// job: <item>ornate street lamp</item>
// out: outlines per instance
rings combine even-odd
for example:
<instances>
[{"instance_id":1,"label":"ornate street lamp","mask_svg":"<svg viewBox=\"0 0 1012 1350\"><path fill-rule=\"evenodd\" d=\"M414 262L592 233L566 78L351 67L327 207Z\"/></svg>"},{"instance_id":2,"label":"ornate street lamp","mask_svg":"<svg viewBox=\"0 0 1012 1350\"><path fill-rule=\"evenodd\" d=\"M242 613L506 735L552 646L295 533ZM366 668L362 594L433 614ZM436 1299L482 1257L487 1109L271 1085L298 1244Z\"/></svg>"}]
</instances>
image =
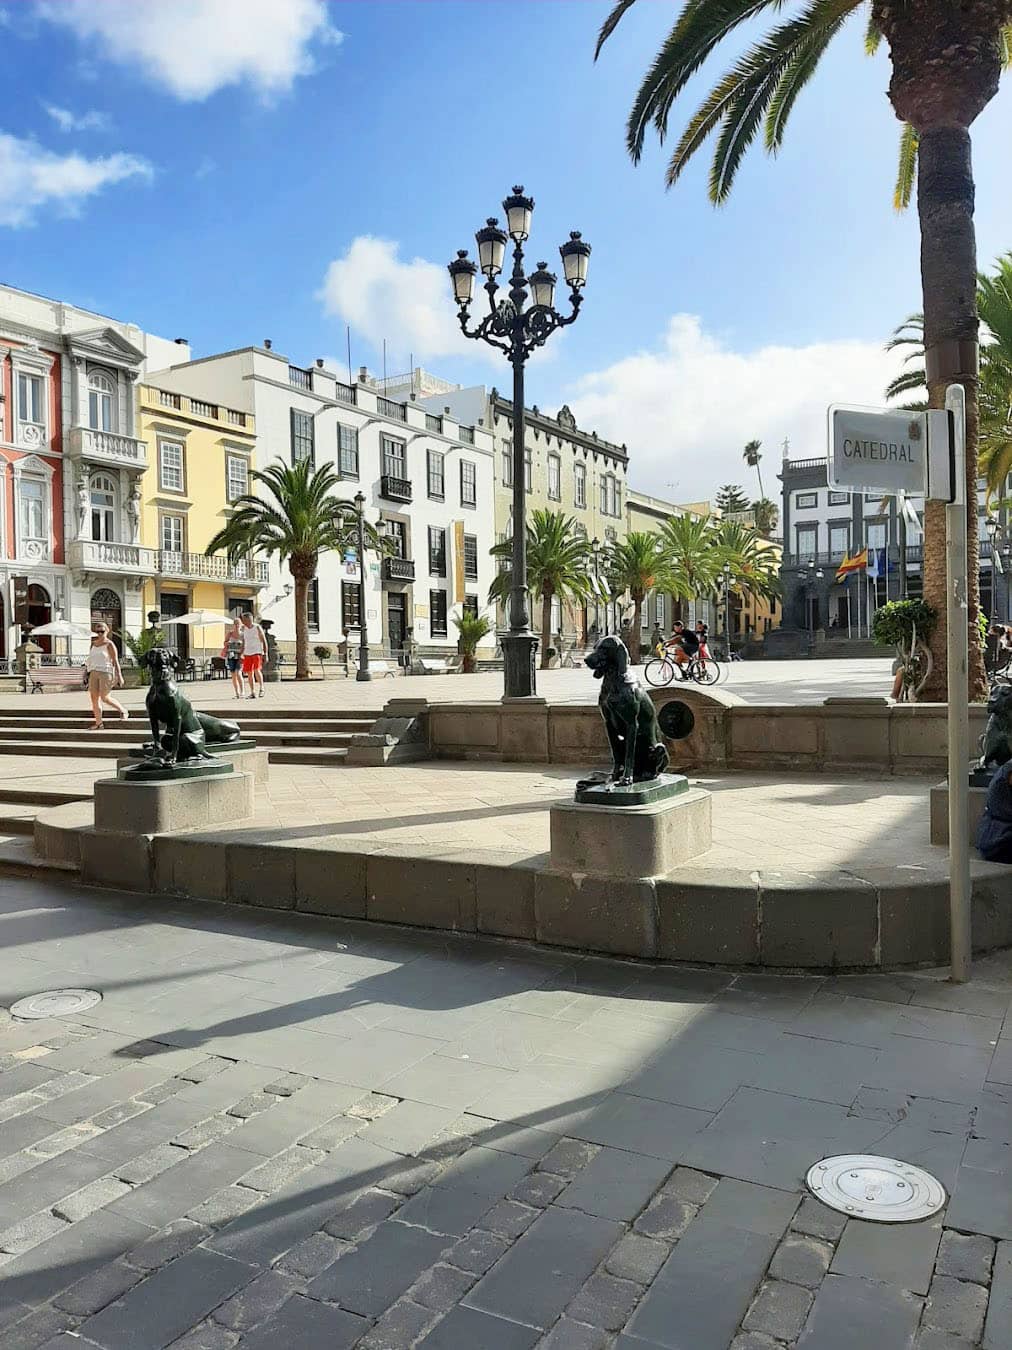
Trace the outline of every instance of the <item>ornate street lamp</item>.
<instances>
[{"instance_id":1,"label":"ornate street lamp","mask_svg":"<svg viewBox=\"0 0 1012 1350\"><path fill-rule=\"evenodd\" d=\"M364 525L364 510L366 499L364 493L360 492L355 495L354 501L358 514L357 524L358 536L358 556L360 576L359 591L360 623L359 661L356 676L356 682L369 682L372 678L369 666L369 648L368 641L365 580L366 565Z\"/></svg>"},{"instance_id":2,"label":"ornate street lamp","mask_svg":"<svg viewBox=\"0 0 1012 1350\"><path fill-rule=\"evenodd\" d=\"M570 289L571 314L564 316L554 306L555 275L541 261L529 277L525 275L523 245L529 236L534 202L518 184L502 203L506 221L505 232L493 217L476 234L478 265L462 249L448 266L461 329L467 337L484 342L504 352L513 369L513 538L508 616L509 632L502 637L506 699L535 696L535 656L539 638L531 631L527 576L524 371L526 360L535 349L543 345L554 331L575 321L581 305L591 248L576 231L559 249L566 284ZM472 327L468 319L478 267L486 278L488 313ZM499 287L496 278L502 273L508 241L513 241L513 266L507 298L497 301Z\"/></svg>"}]
</instances>

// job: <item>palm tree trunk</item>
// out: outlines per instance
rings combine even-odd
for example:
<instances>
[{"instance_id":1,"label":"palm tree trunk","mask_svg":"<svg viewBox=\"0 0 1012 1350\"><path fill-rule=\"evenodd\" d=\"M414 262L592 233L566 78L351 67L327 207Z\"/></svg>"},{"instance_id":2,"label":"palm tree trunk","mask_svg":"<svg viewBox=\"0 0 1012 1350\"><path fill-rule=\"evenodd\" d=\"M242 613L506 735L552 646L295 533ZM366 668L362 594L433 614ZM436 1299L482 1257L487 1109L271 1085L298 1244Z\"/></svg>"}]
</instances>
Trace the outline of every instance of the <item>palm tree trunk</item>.
<instances>
[{"instance_id":1,"label":"palm tree trunk","mask_svg":"<svg viewBox=\"0 0 1012 1350\"><path fill-rule=\"evenodd\" d=\"M295 680L308 680L310 676L308 664L308 608L309 578L293 572L294 584L296 663Z\"/></svg>"},{"instance_id":2,"label":"palm tree trunk","mask_svg":"<svg viewBox=\"0 0 1012 1350\"><path fill-rule=\"evenodd\" d=\"M630 665L639 665L641 661L641 624L643 597L633 594L633 608L632 631L630 637Z\"/></svg>"},{"instance_id":3,"label":"palm tree trunk","mask_svg":"<svg viewBox=\"0 0 1012 1350\"><path fill-rule=\"evenodd\" d=\"M547 588L542 594L541 650L540 669L548 669L550 664L549 649L551 645L551 612L552 592Z\"/></svg>"},{"instance_id":4,"label":"palm tree trunk","mask_svg":"<svg viewBox=\"0 0 1012 1350\"><path fill-rule=\"evenodd\" d=\"M925 322L925 343L930 407L942 408L949 383L962 383L966 394L967 615L969 631L969 698L977 701L986 695L986 679L977 630L979 603L979 544L977 498L978 391L977 367L976 254L973 218L974 197L969 130L949 125L922 130L919 143L918 206L921 228L921 265ZM924 598L940 616L931 642L934 671L920 698L929 701L947 700L945 614L947 601L945 529L945 506L929 502L925 514L924 551Z\"/></svg>"}]
</instances>

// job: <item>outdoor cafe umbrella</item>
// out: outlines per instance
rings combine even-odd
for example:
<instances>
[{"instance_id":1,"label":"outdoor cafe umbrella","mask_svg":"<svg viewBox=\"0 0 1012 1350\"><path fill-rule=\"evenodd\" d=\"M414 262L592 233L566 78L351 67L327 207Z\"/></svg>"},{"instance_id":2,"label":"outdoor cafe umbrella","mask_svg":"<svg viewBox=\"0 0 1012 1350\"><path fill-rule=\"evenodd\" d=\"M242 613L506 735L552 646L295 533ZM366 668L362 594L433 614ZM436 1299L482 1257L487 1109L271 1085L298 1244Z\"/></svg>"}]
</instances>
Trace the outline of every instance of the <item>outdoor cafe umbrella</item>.
<instances>
[{"instance_id":1,"label":"outdoor cafe umbrella","mask_svg":"<svg viewBox=\"0 0 1012 1350\"><path fill-rule=\"evenodd\" d=\"M232 625L235 615L225 615L215 611L203 609L197 609L178 616L160 619L159 626L164 627L175 624L180 624L201 629L208 626L225 625ZM202 654L204 650L202 641L201 646Z\"/></svg>"},{"instance_id":2,"label":"outdoor cafe umbrella","mask_svg":"<svg viewBox=\"0 0 1012 1350\"><path fill-rule=\"evenodd\" d=\"M37 636L62 637L67 639L67 659L70 664L70 638L92 638L92 628L61 619L57 619L44 624L33 627L29 634L29 640L33 639Z\"/></svg>"}]
</instances>

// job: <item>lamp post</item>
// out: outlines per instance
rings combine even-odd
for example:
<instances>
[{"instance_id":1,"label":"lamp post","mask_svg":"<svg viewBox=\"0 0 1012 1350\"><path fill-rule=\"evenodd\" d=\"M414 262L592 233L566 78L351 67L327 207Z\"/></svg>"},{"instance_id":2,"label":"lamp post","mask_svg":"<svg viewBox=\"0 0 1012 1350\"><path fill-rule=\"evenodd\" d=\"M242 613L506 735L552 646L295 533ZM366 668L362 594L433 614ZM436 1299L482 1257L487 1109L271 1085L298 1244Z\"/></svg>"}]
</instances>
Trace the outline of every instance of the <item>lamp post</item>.
<instances>
[{"instance_id":1,"label":"lamp post","mask_svg":"<svg viewBox=\"0 0 1012 1350\"><path fill-rule=\"evenodd\" d=\"M600 540L595 536L592 541L591 545L592 561L594 577L594 610L595 616L594 623L598 640L602 637L600 622L600 590L599 567Z\"/></svg>"},{"instance_id":2,"label":"lamp post","mask_svg":"<svg viewBox=\"0 0 1012 1350\"><path fill-rule=\"evenodd\" d=\"M539 638L531 631L527 577L524 372L527 359L554 331L575 321L582 302L590 249L577 231L560 248L566 284L570 287L571 314L564 316L554 306L554 289L558 278L541 261L530 275L525 277L523 245L528 238L534 202L518 184L502 203L506 219L505 232L493 217L475 235L478 251L478 265L462 249L448 266L462 333L504 352L513 369L513 540L508 614L509 632L501 638L504 658L504 698L530 698L536 694L535 657ZM488 314L469 328L469 307L473 299L474 279L479 267L486 280ZM499 287L496 278L502 273L508 240L513 241L513 263L508 297L497 302Z\"/></svg>"},{"instance_id":3,"label":"lamp post","mask_svg":"<svg viewBox=\"0 0 1012 1350\"><path fill-rule=\"evenodd\" d=\"M807 565L806 583L809 595L808 616L808 622L807 626L813 637L817 627L813 610L812 602L818 594L818 583L825 577L822 569L818 567L814 559L810 559Z\"/></svg>"},{"instance_id":4,"label":"lamp post","mask_svg":"<svg viewBox=\"0 0 1012 1350\"><path fill-rule=\"evenodd\" d=\"M359 591L360 625L359 662L356 677L357 682L369 682L372 678L369 668L369 655L366 602L365 577L366 566L364 524L364 510L366 499L364 493L358 492L354 499L358 515L357 521L358 539L358 555L360 576Z\"/></svg>"},{"instance_id":5,"label":"lamp post","mask_svg":"<svg viewBox=\"0 0 1012 1350\"><path fill-rule=\"evenodd\" d=\"M999 539L1002 533L999 519L992 514L987 516L985 524L986 531L989 539L991 552L991 603L990 626L994 627L997 621L997 581L1000 567L999 556Z\"/></svg>"}]
</instances>

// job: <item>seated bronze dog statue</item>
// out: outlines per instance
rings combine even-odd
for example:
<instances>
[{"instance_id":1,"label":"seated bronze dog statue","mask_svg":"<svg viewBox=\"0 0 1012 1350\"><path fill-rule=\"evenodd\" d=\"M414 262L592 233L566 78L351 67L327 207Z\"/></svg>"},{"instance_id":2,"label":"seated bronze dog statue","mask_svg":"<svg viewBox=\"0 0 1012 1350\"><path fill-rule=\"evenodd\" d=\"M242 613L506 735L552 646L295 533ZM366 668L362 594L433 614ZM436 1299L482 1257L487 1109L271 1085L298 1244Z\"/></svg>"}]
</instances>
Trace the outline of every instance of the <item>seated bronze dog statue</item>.
<instances>
[{"instance_id":1,"label":"seated bronze dog statue","mask_svg":"<svg viewBox=\"0 0 1012 1350\"><path fill-rule=\"evenodd\" d=\"M980 756L978 767L982 769L1005 765L1012 757L1012 686L996 683L992 688L988 701L988 720L980 741Z\"/></svg>"},{"instance_id":2,"label":"seated bronze dog statue","mask_svg":"<svg viewBox=\"0 0 1012 1350\"><path fill-rule=\"evenodd\" d=\"M629 668L629 652L618 637L608 636L601 639L584 662L602 682L599 706L605 725L613 758L612 782L619 787L657 778L668 767L669 757L662 740L653 702Z\"/></svg>"},{"instance_id":3,"label":"seated bronze dog statue","mask_svg":"<svg viewBox=\"0 0 1012 1350\"><path fill-rule=\"evenodd\" d=\"M241 734L239 724L230 720L222 720L194 710L188 699L181 693L174 677L181 661L175 653L163 647L156 647L146 652L142 663L150 670L151 682L145 701L152 732L152 741L144 744L143 749L149 757L168 764L197 759L213 759L205 748L206 744L230 743L239 739Z\"/></svg>"}]
</instances>

